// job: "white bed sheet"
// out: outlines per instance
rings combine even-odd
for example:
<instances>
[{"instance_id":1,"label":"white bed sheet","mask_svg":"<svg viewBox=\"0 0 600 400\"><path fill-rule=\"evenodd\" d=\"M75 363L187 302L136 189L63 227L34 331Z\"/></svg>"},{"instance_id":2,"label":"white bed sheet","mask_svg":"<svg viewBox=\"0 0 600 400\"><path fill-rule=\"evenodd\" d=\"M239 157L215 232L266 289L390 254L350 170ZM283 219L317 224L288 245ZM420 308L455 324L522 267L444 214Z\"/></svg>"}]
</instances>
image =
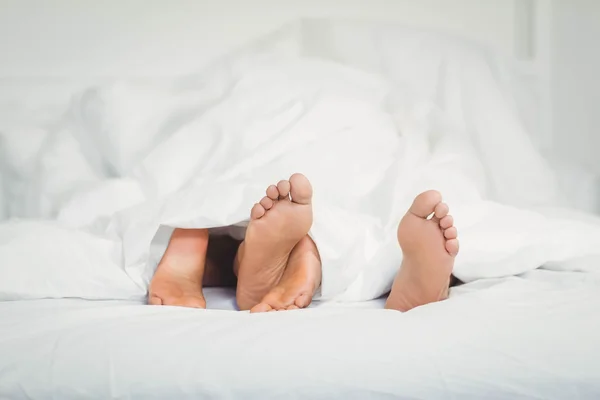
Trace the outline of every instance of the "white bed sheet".
<instances>
[{"instance_id":1,"label":"white bed sheet","mask_svg":"<svg viewBox=\"0 0 600 400\"><path fill-rule=\"evenodd\" d=\"M209 310L149 306L125 301L41 300L0 303L0 398L21 399L98 399L117 398L140 399L255 398L384 399L444 398L491 399L540 398L547 399L591 399L600 397L600 343L598 339L600 299L598 275L544 271L535 271L524 276L476 282L455 289L450 300L419 308L405 314L381 309L382 299L358 305L315 304L311 309L280 313L254 314L231 311L233 300L231 291L219 289L207 290Z\"/></svg>"},{"instance_id":2,"label":"white bed sheet","mask_svg":"<svg viewBox=\"0 0 600 400\"><path fill-rule=\"evenodd\" d=\"M100 103L74 100L65 126L48 126L45 112L25 126L19 125L21 105L5 108L13 117L3 138L2 167L9 216L56 217L71 228L38 221L5 223L0 232L0 299L0 327L0 398L375 398L596 398L600 396L600 343L597 339L600 289L598 254L600 234L589 217L551 220L505 208L505 214L490 212L489 203L469 204L459 182L475 180L497 201L527 205L556 204L549 168L534 150L505 97L494 68L470 51L441 45L435 38L379 27L355 27L327 24L328 40L310 44L303 35L274 36L262 46L250 46L203 73L171 83L178 89L124 83L99 87L79 95ZM275 71L307 73L307 56L318 57L318 85L331 89L335 99L297 129L335 139L356 113L345 107L341 120L331 113L349 93L375 113L351 124L359 139L392 131L391 117L405 139L424 146L407 146L407 164L428 155L432 180L441 171L453 178L419 182L442 190L460 224L462 248L455 272L465 280L481 279L456 289L451 300L402 314L381 309L381 300L359 304L318 303L309 310L261 315L233 312L232 292L210 291L207 311L144 306L142 300L156 263L147 248L160 225L202 228L210 215L213 226L240 222L269 181L280 178L286 167L278 169L263 156L245 161L275 176L257 180L257 186L223 185L232 195L201 182L190 187L184 176L212 169L194 165L211 134L238 133L237 124L246 130L243 110L250 115L284 115L287 86L274 84L271 103L253 94L266 95L265 87L250 68L263 49L267 54L284 42L307 45L291 57L301 62ZM354 299L377 297L396 272L399 261L384 263L370 257L373 265L386 265L386 273L371 274L371 286L358 271L337 271L324 263L324 287L360 282L342 294ZM158 146L165 132L148 130L187 113L190 105L212 108L212 113L195 115L193 129L179 130ZM243 137L250 142L287 131L277 118L251 119L257 131ZM477 142L477 153L489 179L480 182L482 167L473 167L470 157L456 157L457 138ZM403 90L389 93L385 108L380 102L380 85L363 72L381 74L422 101ZM333 242L330 252L319 240L324 259L350 256L362 268L368 265ZM338 173L331 180L315 172L315 192L323 196L331 182L341 183ZM362 256L373 256L372 244L398 246L380 235L366 241ZM403 184L397 197L371 194L372 198L396 198L396 207L412 199L411 190ZM206 204L193 196L220 192L216 204ZM335 225L321 213L313 231ZM149 139L150 157L143 156L139 138ZM263 114L251 113L246 104L257 104ZM348 202L353 198L336 189L333 194ZM184 140L190 132L204 133L194 141ZM544 264L561 272L531 270ZM142 178L134 171L141 156ZM236 97L228 96L230 85L237 87ZM280 145L273 154L290 154ZM84 160L80 148L85 144L89 153ZM308 140L310 135L283 136ZM501 278L530 270L521 277ZM178 186L190 189L179 197ZM398 218L382 218L394 226ZM307 88L294 80L291 87ZM97 301L68 299L81 296ZM217 183L223 174L211 174ZM95 236L92 222L100 224ZM43 148L40 164L34 161ZM37 110L37 103L24 108ZM327 233L321 239L338 237Z\"/></svg>"}]
</instances>

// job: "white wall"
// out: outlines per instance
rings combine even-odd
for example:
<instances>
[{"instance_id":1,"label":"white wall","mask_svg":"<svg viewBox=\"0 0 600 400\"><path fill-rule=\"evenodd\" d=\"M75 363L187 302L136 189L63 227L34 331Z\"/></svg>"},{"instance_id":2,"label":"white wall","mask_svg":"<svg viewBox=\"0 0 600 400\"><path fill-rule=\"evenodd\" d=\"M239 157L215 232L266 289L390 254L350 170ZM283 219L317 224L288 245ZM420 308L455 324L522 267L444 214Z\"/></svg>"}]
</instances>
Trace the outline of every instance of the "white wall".
<instances>
[{"instance_id":1,"label":"white wall","mask_svg":"<svg viewBox=\"0 0 600 400\"><path fill-rule=\"evenodd\" d=\"M554 139L557 148L564 152L563 156L576 161L600 174L600 0L555 0L553 12L553 75L552 86Z\"/></svg>"},{"instance_id":2,"label":"white wall","mask_svg":"<svg viewBox=\"0 0 600 400\"><path fill-rule=\"evenodd\" d=\"M553 0L552 15L552 74L551 85L553 153L557 162L567 162L570 167L563 169L562 182L564 193L570 197L571 205L584 210L600 213L600 39L600 0Z\"/></svg>"},{"instance_id":3,"label":"white wall","mask_svg":"<svg viewBox=\"0 0 600 400\"><path fill-rule=\"evenodd\" d=\"M200 66L213 57L300 16L321 17L329 16L391 21L418 26L436 27L473 38L512 55L520 38L515 31L515 4L524 4L527 0L187 0L0 0L0 74L1 90L29 81L34 77L59 77L162 76L188 72ZM532 70L541 73L549 93L543 101L550 103L553 111L545 115L542 125L549 138L540 144L556 158L586 169L581 172L575 169L563 177L576 197L593 199L589 194L595 178L590 171L600 174L600 158L596 154L600 146L600 80L597 76L600 66L600 0L535 0L537 19L535 23L535 53L538 63ZM600 210L600 204L591 204L594 200L582 200L579 208ZM583 185L587 193L576 194ZM577 184L577 180L586 180L586 185ZM544 69L551 59L552 68Z\"/></svg>"},{"instance_id":4,"label":"white wall","mask_svg":"<svg viewBox=\"0 0 600 400\"><path fill-rule=\"evenodd\" d=\"M330 16L395 21L420 26L438 26L460 34L465 34L510 53L513 49L513 2L504 0L219 0L0 0L0 76L53 76L92 75L109 76L117 74L160 75L185 72L233 46L278 27L286 22L302 16L319 17Z\"/></svg>"}]
</instances>

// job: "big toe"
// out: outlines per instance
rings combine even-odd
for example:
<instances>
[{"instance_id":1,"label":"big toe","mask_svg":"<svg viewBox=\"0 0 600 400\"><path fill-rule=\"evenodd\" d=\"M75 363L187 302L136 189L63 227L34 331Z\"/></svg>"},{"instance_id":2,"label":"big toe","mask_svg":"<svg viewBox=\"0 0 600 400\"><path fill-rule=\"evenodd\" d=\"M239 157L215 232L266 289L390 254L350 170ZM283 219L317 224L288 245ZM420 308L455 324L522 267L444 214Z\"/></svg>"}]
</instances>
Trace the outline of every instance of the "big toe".
<instances>
[{"instance_id":1,"label":"big toe","mask_svg":"<svg viewBox=\"0 0 600 400\"><path fill-rule=\"evenodd\" d=\"M291 188L290 190L291 198L294 203L303 204L310 204L312 197L313 192L311 183L304 175L299 173L296 173L291 176L289 180Z\"/></svg>"},{"instance_id":2,"label":"big toe","mask_svg":"<svg viewBox=\"0 0 600 400\"><path fill-rule=\"evenodd\" d=\"M410 208L410 213L422 218L426 218L433 213L437 206L441 203L442 199L442 195L438 191L434 190L429 190L418 195L414 200Z\"/></svg>"}]
</instances>

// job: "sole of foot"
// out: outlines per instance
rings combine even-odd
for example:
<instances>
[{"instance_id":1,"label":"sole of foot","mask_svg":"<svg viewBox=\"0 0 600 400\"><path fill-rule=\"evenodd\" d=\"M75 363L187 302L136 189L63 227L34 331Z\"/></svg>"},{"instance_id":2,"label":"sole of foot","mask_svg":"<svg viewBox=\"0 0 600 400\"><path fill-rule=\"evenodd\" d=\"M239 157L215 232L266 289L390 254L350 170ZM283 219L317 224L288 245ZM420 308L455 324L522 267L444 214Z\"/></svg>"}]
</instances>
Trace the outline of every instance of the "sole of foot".
<instances>
[{"instance_id":1,"label":"sole of foot","mask_svg":"<svg viewBox=\"0 0 600 400\"><path fill-rule=\"evenodd\" d=\"M148 303L152 305L163 305L199 308L206 308L206 302L202 290L203 277L206 265L206 255L208 243L208 229L176 229L151 281L149 288Z\"/></svg>"},{"instance_id":2,"label":"sole of foot","mask_svg":"<svg viewBox=\"0 0 600 400\"><path fill-rule=\"evenodd\" d=\"M306 177L301 174L294 174L287 180L282 180L276 185L269 186L266 191L266 195L251 209L251 218L246 232L245 239L238 250L237 263L237 273L238 279L236 296L239 309L244 310L249 310L260 302L282 279L292 251L307 234L312 225L312 186Z\"/></svg>"},{"instance_id":3,"label":"sole of foot","mask_svg":"<svg viewBox=\"0 0 600 400\"><path fill-rule=\"evenodd\" d=\"M306 308L311 302L314 294L321 282L321 260L316 246L312 239L307 235L295 246L291 253L286 267L282 277L278 284L269 291L262 299L259 304L251 308L250 312L264 312L290 310Z\"/></svg>"},{"instance_id":4,"label":"sole of foot","mask_svg":"<svg viewBox=\"0 0 600 400\"><path fill-rule=\"evenodd\" d=\"M449 292L449 284L454 265L455 258L459 250L458 233L453 218L449 213L449 206L442 201L442 196L438 191L430 190L417 196L409 210L400 222L397 233L399 244L403 253L403 260L399 271L395 279L390 293L386 302L386 308L402 311L407 311L419 306L446 299Z\"/></svg>"}]
</instances>

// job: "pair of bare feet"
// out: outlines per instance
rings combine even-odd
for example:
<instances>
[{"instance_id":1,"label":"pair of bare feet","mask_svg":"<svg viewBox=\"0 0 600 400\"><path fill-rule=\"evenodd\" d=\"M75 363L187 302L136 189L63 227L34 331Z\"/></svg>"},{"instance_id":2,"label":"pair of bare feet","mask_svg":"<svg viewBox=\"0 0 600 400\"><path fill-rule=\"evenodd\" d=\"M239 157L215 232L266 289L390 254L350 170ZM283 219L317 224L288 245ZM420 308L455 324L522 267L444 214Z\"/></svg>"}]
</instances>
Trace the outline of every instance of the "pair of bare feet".
<instances>
[{"instance_id":1,"label":"pair of bare feet","mask_svg":"<svg viewBox=\"0 0 600 400\"><path fill-rule=\"evenodd\" d=\"M312 222L312 188L307 178L300 174L294 174L289 179L268 187L266 194L251 210L251 218L244 240L239 246L233 265L237 280L236 298L240 309L261 312L289 310L307 307L321 282L321 262L316 245L308 235ZM445 299L448 295L449 282L458 248L457 232L447 206L437 191L427 191L416 197L410 209L400 222L398 229L398 240L403 252L403 261L386 303L386 308L406 311L421 305ZM206 303L202 290L203 285L219 285L216 271L221 267L206 257L210 235L206 229L176 229L152 280L149 291L149 304L206 308Z\"/></svg>"},{"instance_id":2,"label":"pair of bare feet","mask_svg":"<svg viewBox=\"0 0 600 400\"><path fill-rule=\"evenodd\" d=\"M299 309L309 305L314 293L321 283L321 261L316 246L308 234L312 224L312 185L302 174L294 174L288 179L268 187L265 196L251 210L251 218L244 240L239 246L232 266L237 279L236 299L240 309L256 312ZM172 236L168 247L150 284L149 304L158 304L206 308L206 302L202 292L202 285L219 285L213 278L217 269L224 267L215 264L207 255L209 234L207 229L177 229Z\"/></svg>"}]
</instances>

